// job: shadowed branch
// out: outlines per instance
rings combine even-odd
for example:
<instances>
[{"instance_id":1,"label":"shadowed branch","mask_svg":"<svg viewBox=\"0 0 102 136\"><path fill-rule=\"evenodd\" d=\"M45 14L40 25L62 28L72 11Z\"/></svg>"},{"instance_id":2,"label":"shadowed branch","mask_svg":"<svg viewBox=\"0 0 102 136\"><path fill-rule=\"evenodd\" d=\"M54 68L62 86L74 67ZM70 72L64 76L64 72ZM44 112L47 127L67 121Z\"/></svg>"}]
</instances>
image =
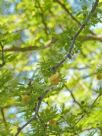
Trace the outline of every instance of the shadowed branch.
<instances>
[{"instance_id":1,"label":"shadowed branch","mask_svg":"<svg viewBox=\"0 0 102 136\"><path fill-rule=\"evenodd\" d=\"M64 63L67 58L71 59L72 53L72 51L74 47L75 42L77 38L81 32L85 27L89 21L90 19L90 18L95 10L98 4L99 0L96 0L93 6L92 7L91 11L90 12L86 18L83 23L78 30L74 35L72 38L69 48L67 55L55 66L52 68L52 71L56 71L56 69Z\"/></svg>"}]
</instances>

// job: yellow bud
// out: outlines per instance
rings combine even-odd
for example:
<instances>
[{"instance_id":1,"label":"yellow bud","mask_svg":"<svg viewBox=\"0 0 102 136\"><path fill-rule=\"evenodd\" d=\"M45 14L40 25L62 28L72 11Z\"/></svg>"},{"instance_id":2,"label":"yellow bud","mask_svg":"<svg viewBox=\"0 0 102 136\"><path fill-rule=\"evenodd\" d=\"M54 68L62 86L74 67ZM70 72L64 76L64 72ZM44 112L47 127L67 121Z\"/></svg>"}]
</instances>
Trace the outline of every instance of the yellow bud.
<instances>
[{"instance_id":1,"label":"yellow bud","mask_svg":"<svg viewBox=\"0 0 102 136\"><path fill-rule=\"evenodd\" d=\"M53 119L49 121L49 124L52 125L56 125L57 121L56 123L56 120Z\"/></svg>"},{"instance_id":2,"label":"yellow bud","mask_svg":"<svg viewBox=\"0 0 102 136\"><path fill-rule=\"evenodd\" d=\"M58 72L50 76L48 80L49 80L50 83L55 85L59 83L60 79L59 73Z\"/></svg>"},{"instance_id":3,"label":"yellow bud","mask_svg":"<svg viewBox=\"0 0 102 136\"><path fill-rule=\"evenodd\" d=\"M28 104L30 101L30 96L28 95L22 95L21 98L22 98L22 102L25 104Z\"/></svg>"},{"instance_id":4,"label":"yellow bud","mask_svg":"<svg viewBox=\"0 0 102 136\"><path fill-rule=\"evenodd\" d=\"M102 73L98 73L100 74L96 74L98 75L96 76L98 80L101 80L102 78Z\"/></svg>"}]
</instances>

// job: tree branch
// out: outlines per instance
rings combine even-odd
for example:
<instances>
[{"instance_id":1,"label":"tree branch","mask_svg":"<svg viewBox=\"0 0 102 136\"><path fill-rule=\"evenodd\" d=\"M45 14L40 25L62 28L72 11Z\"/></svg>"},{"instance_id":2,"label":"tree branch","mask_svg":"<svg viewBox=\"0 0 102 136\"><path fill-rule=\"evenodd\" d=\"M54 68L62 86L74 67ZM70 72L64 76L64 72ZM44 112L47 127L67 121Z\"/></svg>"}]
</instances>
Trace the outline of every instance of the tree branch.
<instances>
[{"instance_id":1,"label":"tree branch","mask_svg":"<svg viewBox=\"0 0 102 136\"><path fill-rule=\"evenodd\" d=\"M29 51L40 50L48 48L54 43L57 41L55 38L53 38L47 42L45 46L40 47L36 46L22 47L18 47L4 48L5 53L6 52L14 52L12 51L17 52L25 52Z\"/></svg>"},{"instance_id":2,"label":"tree branch","mask_svg":"<svg viewBox=\"0 0 102 136\"><path fill-rule=\"evenodd\" d=\"M45 49L51 47L51 44L55 43L57 40L58 39L53 38L47 42L45 46L41 47L39 47L35 45L36 46L22 47L18 47L4 48L3 51L6 52L24 52L33 51ZM95 40L93 41L98 41L102 42L102 35L101 34L99 35L94 35L80 36L78 37L80 38L84 41ZM1 49L0 51L2 51Z\"/></svg>"},{"instance_id":3,"label":"tree branch","mask_svg":"<svg viewBox=\"0 0 102 136\"><path fill-rule=\"evenodd\" d=\"M65 8L67 7L59 0L53 0L56 2L63 8L66 12L78 25L78 26L82 26L81 25L80 21L76 19L73 15L68 9L69 8ZM96 35L95 34L93 31L89 30L92 35Z\"/></svg>"},{"instance_id":4,"label":"tree branch","mask_svg":"<svg viewBox=\"0 0 102 136\"><path fill-rule=\"evenodd\" d=\"M85 36L82 36L78 37L83 39L81 40L87 41L91 40L98 41L102 42L102 34L98 35L88 35L84 37Z\"/></svg>"},{"instance_id":5,"label":"tree branch","mask_svg":"<svg viewBox=\"0 0 102 136\"><path fill-rule=\"evenodd\" d=\"M74 47L75 42L77 38L81 32L85 27L86 25L89 21L91 16L95 10L98 4L99 0L96 0L89 14L86 19L85 19L83 23L78 30L74 35L70 44L68 53L57 65L52 68L52 71L56 71L56 69L64 63L67 58L71 59L71 54Z\"/></svg>"}]
</instances>

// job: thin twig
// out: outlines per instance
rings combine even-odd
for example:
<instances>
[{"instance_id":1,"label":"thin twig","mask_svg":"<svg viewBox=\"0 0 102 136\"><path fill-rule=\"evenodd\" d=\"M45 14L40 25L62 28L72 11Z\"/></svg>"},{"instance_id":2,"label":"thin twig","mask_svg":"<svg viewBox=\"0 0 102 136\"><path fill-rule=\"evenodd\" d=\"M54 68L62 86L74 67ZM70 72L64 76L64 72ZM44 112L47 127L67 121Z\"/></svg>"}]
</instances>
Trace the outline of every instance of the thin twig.
<instances>
[{"instance_id":1,"label":"thin twig","mask_svg":"<svg viewBox=\"0 0 102 136\"><path fill-rule=\"evenodd\" d=\"M7 122L5 117L4 110L5 109L1 108L1 114L3 119L4 127L5 125L5 129L8 133L8 127Z\"/></svg>"},{"instance_id":2,"label":"thin twig","mask_svg":"<svg viewBox=\"0 0 102 136\"><path fill-rule=\"evenodd\" d=\"M79 25L81 25L81 24L73 15L68 9L69 8L66 8L65 4L64 4L59 0L53 0L56 2L61 6L72 19Z\"/></svg>"},{"instance_id":3,"label":"thin twig","mask_svg":"<svg viewBox=\"0 0 102 136\"><path fill-rule=\"evenodd\" d=\"M70 44L68 53L57 65L52 68L52 71L56 71L56 69L64 63L67 58L71 59L72 50L73 50L75 42L77 38L81 32L85 27L86 25L89 21L91 16L95 10L98 4L99 0L96 0L89 14L86 19L85 19L83 23L78 30L74 35Z\"/></svg>"},{"instance_id":4,"label":"thin twig","mask_svg":"<svg viewBox=\"0 0 102 136\"><path fill-rule=\"evenodd\" d=\"M65 5L64 3L63 3L59 0L53 0L56 2L63 8L66 12L78 25L79 26L81 26L81 24L79 20L73 16L73 15L68 9ZM92 35L96 35L95 34L93 31L89 30L89 31Z\"/></svg>"},{"instance_id":5,"label":"thin twig","mask_svg":"<svg viewBox=\"0 0 102 136\"><path fill-rule=\"evenodd\" d=\"M102 96L100 93L93 102L90 107L91 109L92 112L92 109L99 97ZM84 113L83 115L82 113L82 115L76 123L75 126L86 116L84 115L88 115Z\"/></svg>"},{"instance_id":6,"label":"thin twig","mask_svg":"<svg viewBox=\"0 0 102 136\"><path fill-rule=\"evenodd\" d=\"M35 120L38 115L39 109L42 102L44 98L54 87L52 86L48 88L38 99L38 101L34 109L34 114L23 126L19 127L16 134L14 135L17 136L18 136L22 130L23 129L34 120Z\"/></svg>"},{"instance_id":7,"label":"thin twig","mask_svg":"<svg viewBox=\"0 0 102 136\"><path fill-rule=\"evenodd\" d=\"M70 90L64 83L64 86L69 92L74 102L81 108L82 108L81 104L77 101L72 91L73 90Z\"/></svg>"},{"instance_id":8,"label":"thin twig","mask_svg":"<svg viewBox=\"0 0 102 136\"><path fill-rule=\"evenodd\" d=\"M94 106L96 102L99 98L100 96L101 98L102 94L99 94L96 98L91 105L92 108Z\"/></svg>"},{"instance_id":9,"label":"thin twig","mask_svg":"<svg viewBox=\"0 0 102 136\"><path fill-rule=\"evenodd\" d=\"M0 64L0 67L3 67L5 64L4 52L4 48L2 44L0 45L2 50L1 49L1 54L2 64Z\"/></svg>"},{"instance_id":10,"label":"thin twig","mask_svg":"<svg viewBox=\"0 0 102 136\"><path fill-rule=\"evenodd\" d=\"M81 115L81 116L75 124L74 127L84 118L86 114L85 113Z\"/></svg>"},{"instance_id":11,"label":"thin twig","mask_svg":"<svg viewBox=\"0 0 102 136\"><path fill-rule=\"evenodd\" d=\"M89 128L84 128L82 131L82 132L87 131L98 129L100 128L97 127L93 127Z\"/></svg>"},{"instance_id":12,"label":"thin twig","mask_svg":"<svg viewBox=\"0 0 102 136\"><path fill-rule=\"evenodd\" d=\"M45 133L46 129L47 124L45 124L43 120L38 113L38 118L41 123Z\"/></svg>"},{"instance_id":13,"label":"thin twig","mask_svg":"<svg viewBox=\"0 0 102 136\"><path fill-rule=\"evenodd\" d=\"M85 70L90 68L92 66L87 65L86 66L80 67L76 67L72 66L74 67L69 67L69 69L80 70Z\"/></svg>"},{"instance_id":14,"label":"thin twig","mask_svg":"<svg viewBox=\"0 0 102 136\"><path fill-rule=\"evenodd\" d=\"M41 6L39 1L38 0L38 5L41 12L40 14L41 14L42 23L43 23L45 29L44 29L47 36L48 34L48 27L46 22L45 19L43 8Z\"/></svg>"},{"instance_id":15,"label":"thin twig","mask_svg":"<svg viewBox=\"0 0 102 136\"><path fill-rule=\"evenodd\" d=\"M97 72L93 72L89 74L82 77L82 79L86 79L97 74L99 72L95 71Z\"/></svg>"}]
</instances>

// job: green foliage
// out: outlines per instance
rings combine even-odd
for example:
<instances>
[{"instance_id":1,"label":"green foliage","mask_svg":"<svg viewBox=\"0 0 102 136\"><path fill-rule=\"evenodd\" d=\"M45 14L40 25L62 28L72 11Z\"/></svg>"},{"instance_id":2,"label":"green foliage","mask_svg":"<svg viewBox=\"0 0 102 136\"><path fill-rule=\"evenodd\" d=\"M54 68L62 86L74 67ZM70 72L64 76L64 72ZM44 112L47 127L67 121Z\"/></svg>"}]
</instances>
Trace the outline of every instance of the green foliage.
<instances>
[{"instance_id":1,"label":"green foliage","mask_svg":"<svg viewBox=\"0 0 102 136\"><path fill-rule=\"evenodd\" d=\"M90 15L89 22L85 20L89 14L94 3L94 1L86 1L79 0L78 3L74 0L72 5L70 0L20 0L0 0L0 136L17 136L16 134L20 131L19 136L89 136L102 136L102 58L102 24L101 26L102 18L102 1L100 0L93 14ZM69 51L74 36L84 22L85 27L76 38L71 53L70 51L71 58L65 58ZM26 122L28 123L26 127L20 129ZM36 117L29 122L30 119L36 115Z\"/></svg>"}]
</instances>

